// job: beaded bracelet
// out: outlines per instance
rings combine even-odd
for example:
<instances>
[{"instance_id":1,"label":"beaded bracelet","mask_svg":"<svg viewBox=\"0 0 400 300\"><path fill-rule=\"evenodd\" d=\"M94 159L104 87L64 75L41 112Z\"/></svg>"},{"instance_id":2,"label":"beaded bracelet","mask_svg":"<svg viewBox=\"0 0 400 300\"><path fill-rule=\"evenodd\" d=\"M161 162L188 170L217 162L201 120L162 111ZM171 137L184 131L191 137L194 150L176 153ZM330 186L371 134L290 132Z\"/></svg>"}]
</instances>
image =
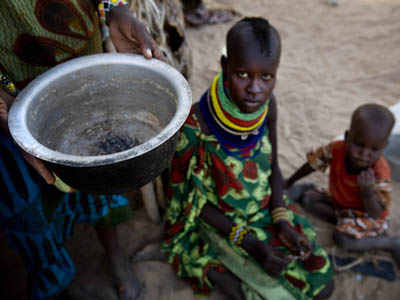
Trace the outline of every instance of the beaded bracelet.
<instances>
[{"instance_id":1,"label":"beaded bracelet","mask_svg":"<svg viewBox=\"0 0 400 300\"><path fill-rule=\"evenodd\" d=\"M100 14L100 20L105 23L108 15L114 7L126 5L128 4L128 1L126 0L102 0L99 5L98 8L98 10Z\"/></svg>"},{"instance_id":2,"label":"beaded bracelet","mask_svg":"<svg viewBox=\"0 0 400 300\"><path fill-rule=\"evenodd\" d=\"M271 212L273 223L277 223L277 222L282 220L286 220L288 219L287 217L286 208L284 207L280 207L276 208Z\"/></svg>"},{"instance_id":3,"label":"beaded bracelet","mask_svg":"<svg viewBox=\"0 0 400 300\"><path fill-rule=\"evenodd\" d=\"M238 225L237 225L233 227L232 226L232 230L229 236L229 240L233 242L236 246L240 246L242 244L245 234L249 231Z\"/></svg>"},{"instance_id":4,"label":"beaded bracelet","mask_svg":"<svg viewBox=\"0 0 400 300\"><path fill-rule=\"evenodd\" d=\"M17 90L14 84L9 78L4 75L1 75L0 78L0 88L2 88L11 95L14 96L16 96L17 92Z\"/></svg>"}]
</instances>

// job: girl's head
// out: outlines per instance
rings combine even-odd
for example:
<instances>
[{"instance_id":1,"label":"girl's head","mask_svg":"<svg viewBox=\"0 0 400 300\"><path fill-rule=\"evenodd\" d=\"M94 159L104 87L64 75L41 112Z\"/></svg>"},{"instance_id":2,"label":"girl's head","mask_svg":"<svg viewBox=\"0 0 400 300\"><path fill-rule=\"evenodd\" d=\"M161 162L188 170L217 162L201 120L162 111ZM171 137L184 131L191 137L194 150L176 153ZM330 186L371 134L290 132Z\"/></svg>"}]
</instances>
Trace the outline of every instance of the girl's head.
<instances>
[{"instance_id":1,"label":"girl's head","mask_svg":"<svg viewBox=\"0 0 400 300\"><path fill-rule=\"evenodd\" d=\"M268 21L262 18L244 18L233 26L228 33L226 42L227 46L227 56L221 56L221 63L224 76L230 96L235 103L243 113L253 113L264 104L271 95L276 82L276 78L280 57L281 49L280 36L276 29L268 23Z\"/></svg>"}]
</instances>

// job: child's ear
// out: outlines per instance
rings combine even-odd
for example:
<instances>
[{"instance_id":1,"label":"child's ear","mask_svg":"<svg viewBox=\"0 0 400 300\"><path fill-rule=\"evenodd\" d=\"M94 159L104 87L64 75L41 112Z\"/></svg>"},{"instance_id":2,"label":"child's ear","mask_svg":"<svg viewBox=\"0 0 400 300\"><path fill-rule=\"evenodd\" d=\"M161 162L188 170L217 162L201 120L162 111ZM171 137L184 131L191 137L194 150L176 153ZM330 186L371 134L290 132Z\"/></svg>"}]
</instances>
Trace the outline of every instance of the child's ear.
<instances>
[{"instance_id":1,"label":"child's ear","mask_svg":"<svg viewBox=\"0 0 400 300\"><path fill-rule=\"evenodd\" d=\"M225 72L225 75L227 70L228 59L226 55L221 55L220 61L221 67L223 71L224 74Z\"/></svg>"}]
</instances>

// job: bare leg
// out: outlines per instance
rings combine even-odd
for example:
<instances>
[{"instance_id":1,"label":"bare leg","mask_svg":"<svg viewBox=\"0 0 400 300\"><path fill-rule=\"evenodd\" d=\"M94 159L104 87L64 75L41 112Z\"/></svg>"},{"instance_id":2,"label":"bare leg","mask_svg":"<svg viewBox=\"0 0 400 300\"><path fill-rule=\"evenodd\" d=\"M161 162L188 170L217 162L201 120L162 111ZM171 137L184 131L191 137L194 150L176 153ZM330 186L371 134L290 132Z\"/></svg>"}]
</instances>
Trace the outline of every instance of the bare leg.
<instances>
[{"instance_id":1,"label":"bare leg","mask_svg":"<svg viewBox=\"0 0 400 300\"><path fill-rule=\"evenodd\" d=\"M207 274L212 282L217 285L221 289L223 293L229 297L229 299L238 300L245 300L245 296L242 290L241 285L241 281L235 276L229 272L219 272L215 269L211 267Z\"/></svg>"},{"instance_id":2,"label":"bare leg","mask_svg":"<svg viewBox=\"0 0 400 300\"><path fill-rule=\"evenodd\" d=\"M302 197L306 191L310 190L314 188L314 185L310 183L306 183L302 184L295 184L293 185L289 188L285 190L286 192L286 194L291 201L296 202L300 202Z\"/></svg>"},{"instance_id":3,"label":"bare leg","mask_svg":"<svg viewBox=\"0 0 400 300\"><path fill-rule=\"evenodd\" d=\"M100 241L104 248L106 252L107 258L109 259L114 277L117 282L119 290L119 298L122 300L132 300L137 299L141 292L142 286L139 281L134 274L129 262L127 256L122 249L119 243L117 226L111 229L104 229L96 228L97 233Z\"/></svg>"},{"instance_id":4,"label":"bare leg","mask_svg":"<svg viewBox=\"0 0 400 300\"><path fill-rule=\"evenodd\" d=\"M336 230L333 235L334 241L338 246L348 250L364 251L377 250L381 250L390 251L394 260L400 270L400 237L388 237L384 236L366 237L358 239L355 239L348 235L342 232Z\"/></svg>"},{"instance_id":5,"label":"bare leg","mask_svg":"<svg viewBox=\"0 0 400 300\"><path fill-rule=\"evenodd\" d=\"M312 189L312 190L305 191L301 199L300 203L305 210L311 213L321 219L331 223L336 224L337 221L334 209L331 203L331 199L325 194L316 190Z\"/></svg>"}]
</instances>

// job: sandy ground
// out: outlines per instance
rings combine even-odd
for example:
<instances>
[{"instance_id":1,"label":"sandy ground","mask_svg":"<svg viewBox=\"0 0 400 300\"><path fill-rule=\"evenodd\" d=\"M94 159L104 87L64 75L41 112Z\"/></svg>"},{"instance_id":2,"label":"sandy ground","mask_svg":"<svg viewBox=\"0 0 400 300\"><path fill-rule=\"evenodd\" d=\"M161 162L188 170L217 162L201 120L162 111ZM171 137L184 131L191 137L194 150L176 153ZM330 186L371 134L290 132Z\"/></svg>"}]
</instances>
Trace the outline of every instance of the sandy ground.
<instances>
[{"instance_id":1,"label":"sandy ground","mask_svg":"<svg viewBox=\"0 0 400 300\"><path fill-rule=\"evenodd\" d=\"M305 151L329 141L346 130L352 111L361 104L373 102L391 106L400 100L400 0L339 0L339 7L327 6L327 0L254 0L250 1L232 0L205 1L211 7L229 7L246 16L264 16L278 29L282 37L283 49L276 93L279 109L279 156L282 173L287 176L303 163ZM146 287L142 300L155 299L195 299L188 285L182 280L177 278L169 265L152 257L147 261L134 261L134 255L147 244L147 254L157 247L162 235L162 225L154 225L148 219L137 197L133 197L133 204L137 207L135 216L130 222L120 225L122 242L132 258L132 266ZM79 225L74 236L66 243L77 266L77 279L102 300L117 300L103 251L96 239L94 229L86 225ZM188 42L193 50L193 73L191 82L195 102L219 70L219 59L226 33L233 22L187 30ZM372 277L358 276L353 270L335 274L336 289L331 300L377 299L396 300L400 294L400 281L389 282ZM0 299L15 300L25 299L25 271L19 258L8 246L4 236L0 232ZM390 235L400 231L400 183L394 183L391 230ZM317 230L321 244L329 251L333 248L330 236L332 226L310 217ZM321 185L326 184L326 177L319 174L307 178ZM210 299L225 299L217 290Z\"/></svg>"}]
</instances>

